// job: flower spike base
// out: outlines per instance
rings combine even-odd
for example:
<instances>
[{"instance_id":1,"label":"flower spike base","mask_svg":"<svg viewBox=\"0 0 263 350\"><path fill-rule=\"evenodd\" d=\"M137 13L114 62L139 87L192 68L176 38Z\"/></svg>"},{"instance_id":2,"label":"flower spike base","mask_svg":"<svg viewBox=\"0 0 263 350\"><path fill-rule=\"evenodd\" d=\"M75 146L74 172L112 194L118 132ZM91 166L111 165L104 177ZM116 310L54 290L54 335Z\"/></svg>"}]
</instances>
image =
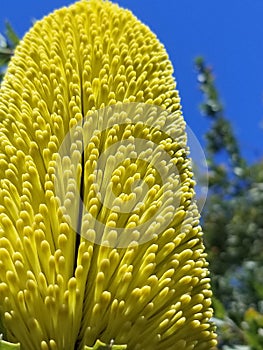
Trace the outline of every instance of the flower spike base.
<instances>
[{"instance_id":1,"label":"flower spike base","mask_svg":"<svg viewBox=\"0 0 263 350\"><path fill-rule=\"evenodd\" d=\"M116 345L113 343L108 344L108 345L101 342L102 341L97 340L96 344L92 347L85 346L84 350L123 350L127 349L127 346L125 345Z\"/></svg>"},{"instance_id":2,"label":"flower spike base","mask_svg":"<svg viewBox=\"0 0 263 350\"><path fill-rule=\"evenodd\" d=\"M0 350L20 350L20 344L18 344L10 343L0 339Z\"/></svg>"}]
</instances>

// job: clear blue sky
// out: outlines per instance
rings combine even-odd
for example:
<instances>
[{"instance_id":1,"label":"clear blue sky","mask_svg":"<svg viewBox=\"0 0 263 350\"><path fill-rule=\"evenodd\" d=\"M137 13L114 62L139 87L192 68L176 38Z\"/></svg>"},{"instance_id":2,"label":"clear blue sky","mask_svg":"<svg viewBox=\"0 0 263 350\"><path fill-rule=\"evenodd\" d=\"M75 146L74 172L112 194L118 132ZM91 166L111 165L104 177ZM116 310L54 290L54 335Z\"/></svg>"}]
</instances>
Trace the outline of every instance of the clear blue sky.
<instances>
[{"instance_id":1,"label":"clear blue sky","mask_svg":"<svg viewBox=\"0 0 263 350\"><path fill-rule=\"evenodd\" d=\"M202 143L202 137L208 126L206 119L199 114L198 106L201 101L201 96L197 84L193 61L196 56L201 55L212 65L216 75L216 83L226 109L226 115L231 121L241 146L242 151L248 160L263 158L263 128L259 125L263 123L263 0L223 0L219 1L201 0L115 0L118 4L131 10L139 19L150 27L164 44L174 65L176 77L182 100L184 115L188 124ZM59 7L70 4L75 1L67 0L2 0L1 4L0 21L0 31L3 32L5 19L9 20L21 37L29 28L33 19L39 19Z\"/></svg>"}]
</instances>

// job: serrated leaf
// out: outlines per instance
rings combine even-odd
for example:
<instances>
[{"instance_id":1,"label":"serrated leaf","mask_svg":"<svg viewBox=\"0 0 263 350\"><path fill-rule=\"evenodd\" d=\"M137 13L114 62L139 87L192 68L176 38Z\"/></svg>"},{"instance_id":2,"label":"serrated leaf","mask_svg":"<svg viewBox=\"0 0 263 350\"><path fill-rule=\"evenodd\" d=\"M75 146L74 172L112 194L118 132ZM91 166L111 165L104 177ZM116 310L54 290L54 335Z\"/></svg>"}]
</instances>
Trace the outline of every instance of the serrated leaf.
<instances>
[{"instance_id":1,"label":"serrated leaf","mask_svg":"<svg viewBox=\"0 0 263 350\"><path fill-rule=\"evenodd\" d=\"M98 339L93 347L91 347L85 346L83 350L123 350L127 349L127 345L122 345L108 344L103 343L99 340Z\"/></svg>"}]
</instances>

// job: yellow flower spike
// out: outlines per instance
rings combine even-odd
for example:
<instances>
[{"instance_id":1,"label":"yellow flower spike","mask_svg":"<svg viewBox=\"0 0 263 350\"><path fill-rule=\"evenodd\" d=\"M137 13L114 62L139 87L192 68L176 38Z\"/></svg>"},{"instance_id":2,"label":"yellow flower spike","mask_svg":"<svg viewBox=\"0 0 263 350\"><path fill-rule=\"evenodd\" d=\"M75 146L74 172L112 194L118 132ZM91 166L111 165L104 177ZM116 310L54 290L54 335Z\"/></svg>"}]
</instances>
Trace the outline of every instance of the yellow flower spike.
<instances>
[{"instance_id":1,"label":"yellow flower spike","mask_svg":"<svg viewBox=\"0 0 263 350\"><path fill-rule=\"evenodd\" d=\"M194 182L186 142L185 123L182 116L179 97L172 74L173 69L164 48L153 33L129 12L108 1L96 0L82 0L67 8L61 9L37 22L17 47L0 90L0 315L5 327L4 335L9 342L20 342L20 350L114 350L211 349L216 346L216 336L210 320L212 313L210 288L198 212L194 198ZM18 346L0 340L0 347L13 348Z\"/></svg>"}]
</instances>

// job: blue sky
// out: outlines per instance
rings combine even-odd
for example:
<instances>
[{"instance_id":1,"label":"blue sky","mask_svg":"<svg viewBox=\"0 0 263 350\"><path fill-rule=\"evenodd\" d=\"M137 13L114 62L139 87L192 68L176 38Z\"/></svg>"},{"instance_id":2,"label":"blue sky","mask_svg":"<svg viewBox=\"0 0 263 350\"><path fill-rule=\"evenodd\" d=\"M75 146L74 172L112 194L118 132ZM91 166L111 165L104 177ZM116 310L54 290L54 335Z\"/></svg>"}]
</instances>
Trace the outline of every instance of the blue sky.
<instances>
[{"instance_id":1,"label":"blue sky","mask_svg":"<svg viewBox=\"0 0 263 350\"><path fill-rule=\"evenodd\" d=\"M198 107L202 99L197 84L193 61L196 56L202 55L213 68L216 76L216 83L226 110L226 115L231 121L241 146L241 150L250 162L263 157L263 149L262 145L263 129L259 124L263 124L263 27L262 23L263 13L263 0L223 0L219 1L203 0L120 0L116 2L121 6L130 9L139 19L150 27L164 44L173 63L180 93L185 119L202 144L203 135L208 127L208 122L199 112ZM0 31L3 32L5 19L9 20L21 37L30 27L33 19L39 19L57 8L71 4L73 0L23 0L5 0L1 3L0 22Z\"/></svg>"}]
</instances>

